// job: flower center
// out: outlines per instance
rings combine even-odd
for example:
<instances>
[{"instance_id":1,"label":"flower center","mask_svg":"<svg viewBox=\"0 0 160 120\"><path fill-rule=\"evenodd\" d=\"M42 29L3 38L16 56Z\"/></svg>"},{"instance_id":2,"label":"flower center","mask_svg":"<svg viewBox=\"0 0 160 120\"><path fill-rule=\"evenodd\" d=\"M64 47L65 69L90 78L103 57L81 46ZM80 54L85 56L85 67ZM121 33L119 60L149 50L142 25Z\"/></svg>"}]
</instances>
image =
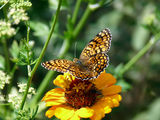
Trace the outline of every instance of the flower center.
<instances>
[{"instance_id":1,"label":"flower center","mask_svg":"<svg viewBox=\"0 0 160 120\"><path fill-rule=\"evenodd\" d=\"M76 109L78 109L82 107L88 106L89 107L95 104L96 101L102 97L102 95L101 91L98 91L94 84L91 82L87 80L84 80L78 79L77 78L71 82L68 88L67 87L65 91L66 103Z\"/></svg>"}]
</instances>

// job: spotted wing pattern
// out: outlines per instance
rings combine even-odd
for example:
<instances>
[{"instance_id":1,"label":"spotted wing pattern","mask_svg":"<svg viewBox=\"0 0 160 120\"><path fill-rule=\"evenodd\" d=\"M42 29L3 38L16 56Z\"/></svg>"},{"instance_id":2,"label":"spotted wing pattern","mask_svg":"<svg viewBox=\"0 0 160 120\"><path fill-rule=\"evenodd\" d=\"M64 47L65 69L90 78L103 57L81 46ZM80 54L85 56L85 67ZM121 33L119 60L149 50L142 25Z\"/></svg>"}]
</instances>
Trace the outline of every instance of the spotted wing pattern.
<instances>
[{"instance_id":1,"label":"spotted wing pattern","mask_svg":"<svg viewBox=\"0 0 160 120\"><path fill-rule=\"evenodd\" d=\"M103 30L94 37L94 39L92 39L89 43L83 50L80 56L80 60L81 59L89 60L90 57L96 54L101 53L107 53L109 49L110 49L112 36L109 29L105 29Z\"/></svg>"},{"instance_id":2,"label":"spotted wing pattern","mask_svg":"<svg viewBox=\"0 0 160 120\"><path fill-rule=\"evenodd\" d=\"M86 47L85 47L80 56L80 59L76 59L76 61L72 61L74 62L68 60L62 59L53 60L42 63L42 66L49 70L53 70L64 73L67 72L68 72L74 76L83 80L95 78L97 78L100 73L107 67L109 62L109 58L106 53L107 53L110 47L111 43L111 37L112 37L110 32L109 29L105 29L96 35L94 39L92 39Z\"/></svg>"},{"instance_id":3,"label":"spotted wing pattern","mask_svg":"<svg viewBox=\"0 0 160 120\"><path fill-rule=\"evenodd\" d=\"M64 73L67 72L68 72L74 76L78 78L84 79L86 78L90 78L92 77L90 73L87 68L80 64L77 64L71 61L63 59L55 59L57 60L52 60L42 63L42 66L49 70L52 70Z\"/></svg>"},{"instance_id":4,"label":"spotted wing pattern","mask_svg":"<svg viewBox=\"0 0 160 120\"><path fill-rule=\"evenodd\" d=\"M52 70L64 73L68 71L68 69L70 66L71 65L75 63L69 60L61 59L55 59L57 60L52 60L45 62L42 63L42 66L49 70Z\"/></svg>"},{"instance_id":5,"label":"spotted wing pattern","mask_svg":"<svg viewBox=\"0 0 160 120\"><path fill-rule=\"evenodd\" d=\"M88 66L90 70L92 73L91 72L92 76L91 78L97 78L99 74L103 71L104 71L104 69L108 66L109 60L109 58L107 54L103 53L98 53L100 54L97 54L91 57L90 58L87 63L88 63Z\"/></svg>"}]
</instances>

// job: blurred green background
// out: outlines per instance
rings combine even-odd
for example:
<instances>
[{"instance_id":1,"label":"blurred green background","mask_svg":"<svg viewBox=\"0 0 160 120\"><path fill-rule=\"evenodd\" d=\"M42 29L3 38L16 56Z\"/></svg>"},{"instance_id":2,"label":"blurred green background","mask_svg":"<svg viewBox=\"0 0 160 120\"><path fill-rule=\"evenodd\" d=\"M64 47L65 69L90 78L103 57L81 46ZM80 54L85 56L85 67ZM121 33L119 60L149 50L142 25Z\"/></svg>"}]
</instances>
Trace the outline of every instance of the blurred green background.
<instances>
[{"instance_id":1,"label":"blurred green background","mask_svg":"<svg viewBox=\"0 0 160 120\"><path fill-rule=\"evenodd\" d=\"M79 58L81 52L85 46L97 33L106 28L110 28L112 35L112 43L111 48L108 54L110 57L110 64L106 71L115 75L116 75L120 72L122 67L136 55L149 41L160 29L160 1L156 0L114 0L109 3L102 6L92 11L77 37L70 44L69 50L64 56L65 59L71 60L75 57ZM160 120L160 41L158 41L152 48L125 73L123 77L117 79L119 85L121 85L123 90L122 95L122 99L123 99L118 108L114 108L112 112L104 118L104 120L108 119L115 120ZM56 11L58 0L31 0L32 6L28 13L31 30L30 35L30 40L34 40L35 44L33 48L35 58L39 57L39 55L46 40L49 33L50 28L51 24L52 16ZM45 61L57 58L59 55L59 51L64 48L62 45L64 40L68 37L66 31L68 31L69 20L71 17L75 7L76 0L63 0L63 4L61 10L53 35L43 59ZM47 70L39 66L33 79L32 84L35 88L39 87L44 77L47 73ZM86 9L88 2L95 4L99 0L82 0L79 12L78 13L77 22L74 24L77 25L79 20L81 19ZM16 85L16 81L21 81L27 79L27 73L25 67L19 67L15 74L14 82ZM21 40L22 36L26 36L26 27L22 24L18 34L16 35L15 40ZM51 80L50 82L50 86L46 88L46 92L54 87ZM46 110L44 110L42 115L39 114L37 119L42 119ZM55 75L53 79L57 76ZM23 75L26 74L26 77Z\"/></svg>"}]
</instances>

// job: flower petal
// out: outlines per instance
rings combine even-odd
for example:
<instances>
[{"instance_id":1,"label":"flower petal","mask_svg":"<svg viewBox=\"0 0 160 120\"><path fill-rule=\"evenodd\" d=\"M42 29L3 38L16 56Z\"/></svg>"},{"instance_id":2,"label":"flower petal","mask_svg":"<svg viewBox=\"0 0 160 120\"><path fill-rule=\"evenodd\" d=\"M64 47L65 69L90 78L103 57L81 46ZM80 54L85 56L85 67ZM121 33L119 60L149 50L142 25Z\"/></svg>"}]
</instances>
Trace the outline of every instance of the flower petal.
<instances>
[{"instance_id":1,"label":"flower petal","mask_svg":"<svg viewBox=\"0 0 160 120\"><path fill-rule=\"evenodd\" d=\"M59 105L63 103L65 103L64 92L64 90L60 88L56 88L54 89L53 89L46 93L42 100L43 101L47 102L46 103L46 106L50 106Z\"/></svg>"},{"instance_id":2,"label":"flower petal","mask_svg":"<svg viewBox=\"0 0 160 120\"><path fill-rule=\"evenodd\" d=\"M51 99L57 97L57 98L60 97L64 96L64 89L60 88L57 88L53 89L47 92L43 98L42 101L44 101L51 98Z\"/></svg>"},{"instance_id":3,"label":"flower petal","mask_svg":"<svg viewBox=\"0 0 160 120\"><path fill-rule=\"evenodd\" d=\"M101 120L105 115L104 109L102 108L100 107L102 106L96 105L91 108L94 109L94 113L93 116L89 119L94 120Z\"/></svg>"},{"instance_id":4,"label":"flower petal","mask_svg":"<svg viewBox=\"0 0 160 120\"><path fill-rule=\"evenodd\" d=\"M49 118L53 117L54 116L56 107L52 107L48 109L45 115Z\"/></svg>"},{"instance_id":5,"label":"flower petal","mask_svg":"<svg viewBox=\"0 0 160 120\"><path fill-rule=\"evenodd\" d=\"M63 120L68 120L74 115L75 111L73 108L63 105L64 106L58 107L55 111L55 116L60 119Z\"/></svg>"},{"instance_id":6,"label":"flower petal","mask_svg":"<svg viewBox=\"0 0 160 120\"><path fill-rule=\"evenodd\" d=\"M113 105L113 107L118 107L119 105L119 103L122 99L121 95L115 94L117 95L111 96Z\"/></svg>"},{"instance_id":7,"label":"flower petal","mask_svg":"<svg viewBox=\"0 0 160 120\"><path fill-rule=\"evenodd\" d=\"M105 72L105 71L101 73L97 79L96 78L94 82L97 88L102 89L116 83L116 80L113 75L110 74Z\"/></svg>"},{"instance_id":8,"label":"flower petal","mask_svg":"<svg viewBox=\"0 0 160 120\"><path fill-rule=\"evenodd\" d=\"M76 78L68 73L64 73L64 75L58 75L57 77L53 82L54 84L61 87L62 88L67 88L71 81L75 79Z\"/></svg>"},{"instance_id":9,"label":"flower petal","mask_svg":"<svg viewBox=\"0 0 160 120\"><path fill-rule=\"evenodd\" d=\"M107 114L111 112L112 111L111 107L107 106L104 108L105 113Z\"/></svg>"},{"instance_id":10,"label":"flower petal","mask_svg":"<svg viewBox=\"0 0 160 120\"><path fill-rule=\"evenodd\" d=\"M76 115L77 114L82 118L88 118L92 116L94 112L94 110L89 108L90 107L85 107L87 108L80 108L80 109L76 111Z\"/></svg>"},{"instance_id":11,"label":"flower petal","mask_svg":"<svg viewBox=\"0 0 160 120\"><path fill-rule=\"evenodd\" d=\"M121 86L116 85L112 85L112 86L104 88L102 91L104 96L108 96L116 94L121 92Z\"/></svg>"},{"instance_id":12,"label":"flower petal","mask_svg":"<svg viewBox=\"0 0 160 120\"><path fill-rule=\"evenodd\" d=\"M58 75L54 81L53 82L54 84L62 88L65 88L66 82L65 84L65 79L64 75Z\"/></svg>"},{"instance_id":13,"label":"flower petal","mask_svg":"<svg viewBox=\"0 0 160 120\"><path fill-rule=\"evenodd\" d=\"M75 114L68 120L80 120L80 117L76 114Z\"/></svg>"}]
</instances>

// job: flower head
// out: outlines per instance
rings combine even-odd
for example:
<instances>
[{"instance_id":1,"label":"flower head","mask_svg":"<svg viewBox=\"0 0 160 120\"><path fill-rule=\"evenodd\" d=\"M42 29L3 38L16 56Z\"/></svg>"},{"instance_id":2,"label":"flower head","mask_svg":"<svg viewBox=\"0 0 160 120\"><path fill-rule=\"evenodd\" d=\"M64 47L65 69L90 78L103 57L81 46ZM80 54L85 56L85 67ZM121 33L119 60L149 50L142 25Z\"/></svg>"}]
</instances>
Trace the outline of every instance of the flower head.
<instances>
[{"instance_id":1,"label":"flower head","mask_svg":"<svg viewBox=\"0 0 160 120\"><path fill-rule=\"evenodd\" d=\"M27 14L24 9L19 9L11 8L8 14L8 17L12 19L13 19L14 23L15 24L19 24L21 20L22 21L26 21L30 18L27 16Z\"/></svg>"},{"instance_id":2,"label":"flower head","mask_svg":"<svg viewBox=\"0 0 160 120\"><path fill-rule=\"evenodd\" d=\"M1 70L0 71L0 89L3 89L5 85L5 84L9 84L11 77L5 73Z\"/></svg>"},{"instance_id":3,"label":"flower head","mask_svg":"<svg viewBox=\"0 0 160 120\"><path fill-rule=\"evenodd\" d=\"M61 87L62 88L57 88L53 89L46 93L46 94L42 100L46 102L46 106L51 106L51 107L46 113L46 117L50 118L55 115L58 118L62 120L80 120L80 118L89 118L92 120L99 120L104 117L106 113L110 113L113 107L118 107L121 100L121 96L117 93L121 92L121 87L116 85L112 85L116 83L116 79L110 74L103 72L97 79L91 80L84 80L78 79L68 73L63 74L65 75L60 75L54 80L54 84Z\"/></svg>"},{"instance_id":4,"label":"flower head","mask_svg":"<svg viewBox=\"0 0 160 120\"><path fill-rule=\"evenodd\" d=\"M11 23L9 22L3 21L5 20L0 20L0 37L5 37L3 36L11 37L12 36L16 33L14 28L11 27Z\"/></svg>"},{"instance_id":5,"label":"flower head","mask_svg":"<svg viewBox=\"0 0 160 120\"><path fill-rule=\"evenodd\" d=\"M26 83L19 83L18 85L19 89L19 93L24 93L26 89L27 85ZM33 87L29 87L27 98L28 96L29 100L32 96L33 95L36 93L34 88Z\"/></svg>"}]
</instances>

